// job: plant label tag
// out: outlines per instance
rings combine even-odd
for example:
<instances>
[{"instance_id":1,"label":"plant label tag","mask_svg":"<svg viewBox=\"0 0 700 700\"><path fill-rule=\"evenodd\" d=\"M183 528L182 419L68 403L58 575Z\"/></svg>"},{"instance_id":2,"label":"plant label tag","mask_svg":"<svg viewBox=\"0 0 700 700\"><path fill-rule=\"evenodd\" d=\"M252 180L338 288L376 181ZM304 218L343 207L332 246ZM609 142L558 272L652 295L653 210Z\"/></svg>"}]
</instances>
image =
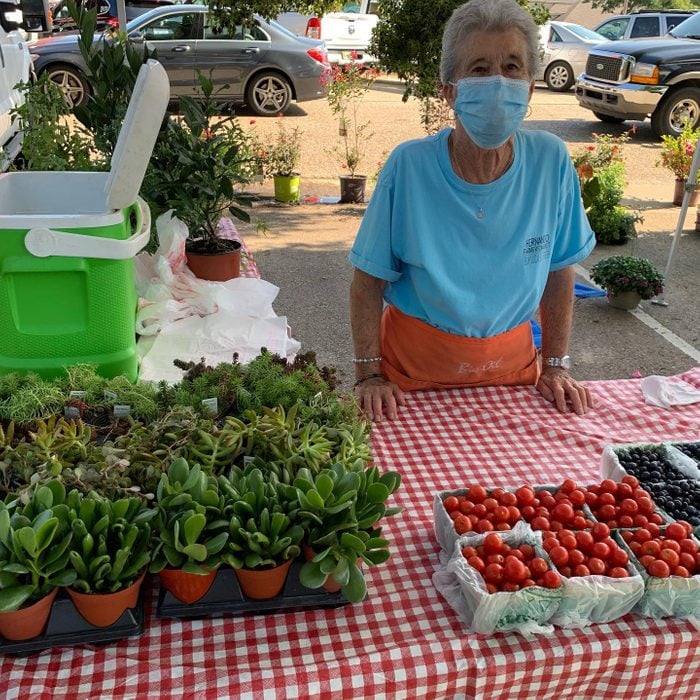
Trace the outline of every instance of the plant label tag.
<instances>
[{"instance_id":1,"label":"plant label tag","mask_svg":"<svg viewBox=\"0 0 700 700\"><path fill-rule=\"evenodd\" d=\"M64 417L68 419L80 419L80 409L76 406L70 406L68 405L64 407Z\"/></svg>"},{"instance_id":2,"label":"plant label tag","mask_svg":"<svg viewBox=\"0 0 700 700\"><path fill-rule=\"evenodd\" d=\"M105 400L110 401L116 401L117 399L117 395L116 393L111 391L105 390L104 392L104 396Z\"/></svg>"},{"instance_id":3,"label":"plant label tag","mask_svg":"<svg viewBox=\"0 0 700 700\"><path fill-rule=\"evenodd\" d=\"M243 458L243 466L245 467L252 463L255 459L255 457L251 455L245 455Z\"/></svg>"},{"instance_id":4,"label":"plant label tag","mask_svg":"<svg viewBox=\"0 0 700 700\"><path fill-rule=\"evenodd\" d=\"M69 393L69 398L72 399L79 399L81 400L85 398L86 392L87 391L77 390L71 390Z\"/></svg>"},{"instance_id":5,"label":"plant label tag","mask_svg":"<svg viewBox=\"0 0 700 700\"><path fill-rule=\"evenodd\" d=\"M207 411L212 415L218 415L218 399L215 397L202 400L202 404Z\"/></svg>"},{"instance_id":6,"label":"plant label tag","mask_svg":"<svg viewBox=\"0 0 700 700\"><path fill-rule=\"evenodd\" d=\"M114 416L117 418L125 418L129 416L131 409L130 405L125 405L115 404L113 408Z\"/></svg>"}]
</instances>

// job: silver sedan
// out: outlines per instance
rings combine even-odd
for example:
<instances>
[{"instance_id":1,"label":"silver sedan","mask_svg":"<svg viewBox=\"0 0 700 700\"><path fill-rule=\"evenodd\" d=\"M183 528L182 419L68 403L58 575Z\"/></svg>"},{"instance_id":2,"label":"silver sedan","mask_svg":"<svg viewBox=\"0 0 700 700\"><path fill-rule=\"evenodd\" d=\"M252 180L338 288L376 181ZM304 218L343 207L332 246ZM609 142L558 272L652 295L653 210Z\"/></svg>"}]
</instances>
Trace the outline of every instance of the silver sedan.
<instances>
[{"instance_id":1,"label":"silver sedan","mask_svg":"<svg viewBox=\"0 0 700 700\"><path fill-rule=\"evenodd\" d=\"M568 91L573 85L577 76L584 71L589 50L595 46L608 41L605 37L577 24L557 21L551 21L541 27L541 33L543 48L543 59L536 79L544 81L549 89L555 91Z\"/></svg>"},{"instance_id":2,"label":"silver sedan","mask_svg":"<svg viewBox=\"0 0 700 700\"><path fill-rule=\"evenodd\" d=\"M299 102L325 96L323 80L330 70L324 41L296 36L274 21L266 21L258 17L251 27L237 27L234 33L216 33L209 23L207 7L196 5L173 5L155 9L129 22L126 28L130 41L137 45L146 44L167 71L171 87L171 97L176 100L181 95L197 96L199 86L197 71L207 76L211 75L218 98L238 104L245 104L259 116L272 116L285 112L292 100ZM87 70L79 49L77 35L59 35L40 39L29 46L37 76L45 73L62 88L70 106L85 104L90 94Z\"/></svg>"}]
</instances>

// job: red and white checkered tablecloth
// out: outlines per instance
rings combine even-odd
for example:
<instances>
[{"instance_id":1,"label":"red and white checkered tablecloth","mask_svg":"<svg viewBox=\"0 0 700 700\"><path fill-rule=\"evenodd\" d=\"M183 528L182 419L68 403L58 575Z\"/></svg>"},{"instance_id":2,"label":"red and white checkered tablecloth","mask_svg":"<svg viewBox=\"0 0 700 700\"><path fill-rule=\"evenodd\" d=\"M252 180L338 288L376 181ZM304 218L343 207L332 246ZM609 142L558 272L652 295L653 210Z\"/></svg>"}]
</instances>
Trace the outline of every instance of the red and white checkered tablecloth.
<instances>
[{"instance_id":1,"label":"red and white checkered tablecloth","mask_svg":"<svg viewBox=\"0 0 700 700\"><path fill-rule=\"evenodd\" d=\"M0 693L3 698L227 698L416 698L597 699L700 697L700 631L687 621L658 621L630 614L615 623L527 639L517 634L469 635L430 582L439 549L432 532L432 499L435 492L477 482L492 486L555 482L568 476L585 483L596 478L604 444L627 441L700 440L700 404L667 411L643 404L639 380L591 382L599 406L585 417L559 415L530 388L489 388L413 394L399 421L377 424L373 437L376 458L382 466L403 472L404 482L395 498L405 510L387 523L386 534L392 541L392 559L368 572L369 597L364 603L333 609L248 617L226 617L182 622L151 619L143 637L102 647L62 648L24 658L0 657ZM680 376L700 387L700 367Z\"/></svg>"}]
</instances>

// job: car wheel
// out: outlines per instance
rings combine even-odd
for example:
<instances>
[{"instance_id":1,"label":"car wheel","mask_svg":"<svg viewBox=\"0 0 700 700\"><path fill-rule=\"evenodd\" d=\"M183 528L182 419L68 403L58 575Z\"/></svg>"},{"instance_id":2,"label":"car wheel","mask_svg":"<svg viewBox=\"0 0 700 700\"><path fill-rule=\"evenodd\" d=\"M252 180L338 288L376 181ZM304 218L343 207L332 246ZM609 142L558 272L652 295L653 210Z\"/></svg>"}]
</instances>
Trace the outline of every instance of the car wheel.
<instances>
[{"instance_id":1,"label":"car wheel","mask_svg":"<svg viewBox=\"0 0 700 700\"><path fill-rule=\"evenodd\" d=\"M273 116L284 112L289 105L292 97L292 90L289 81L280 74L271 72L263 72L253 77L246 89L246 105L260 116Z\"/></svg>"},{"instance_id":2,"label":"car wheel","mask_svg":"<svg viewBox=\"0 0 700 700\"><path fill-rule=\"evenodd\" d=\"M548 66L545 76L545 81L549 89L553 91L562 92L568 91L574 83L574 77L572 68L569 64L562 62L556 62Z\"/></svg>"},{"instance_id":3,"label":"car wheel","mask_svg":"<svg viewBox=\"0 0 700 700\"><path fill-rule=\"evenodd\" d=\"M61 88L67 103L71 110L86 103L89 95L89 84L80 71L74 67L62 64L53 66L45 70L49 79Z\"/></svg>"},{"instance_id":4,"label":"car wheel","mask_svg":"<svg viewBox=\"0 0 700 700\"><path fill-rule=\"evenodd\" d=\"M690 121L692 128L700 127L700 88L686 87L667 93L652 114L651 119L651 127L654 134L658 137L665 135L676 136L680 134L686 121Z\"/></svg>"},{"instance_id":5,"label":"car wheel","mask_svg":"<svg viewBox=\"0 0 700 700\"><path fill-rule=\"evenodd\" d=\"M605 123L614 124L619 124L624 123L625 119L594 111L593 113L596 118Z\"/></svg>"}]
</instances>

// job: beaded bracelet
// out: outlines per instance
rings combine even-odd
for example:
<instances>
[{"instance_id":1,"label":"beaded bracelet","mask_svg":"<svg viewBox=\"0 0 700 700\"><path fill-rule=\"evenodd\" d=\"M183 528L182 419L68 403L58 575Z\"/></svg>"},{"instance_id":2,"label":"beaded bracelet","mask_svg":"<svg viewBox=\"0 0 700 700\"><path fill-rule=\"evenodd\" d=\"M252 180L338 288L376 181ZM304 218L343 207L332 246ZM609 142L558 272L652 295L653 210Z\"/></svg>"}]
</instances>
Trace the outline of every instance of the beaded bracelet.
<instances>
[{"instance_id":1,"label":"beaded bracelet","mask_svg":"<svg viewBox=\"0 0 700 700\"><path fill-rule=\"evenodd\" d=\"M375 374L370 374L362 378L358 379L354 382L354 387L356 387L360 385L366 381L370 379L379 378L383 378L383 375L378 373L373 373Z\"/></svg>"},{"instance_id":2,"label":"beaded bracelet","mask_svg":"<svg viewBox=\"0 0 700 700\"><path fill-rule=\"evenodd\" d=\"M377 357L363 358L353 358L352 362L355 364L367 364L375 362L379 362L383 360L382 356L375 356Z\"/></svg>"}]
</instances>

